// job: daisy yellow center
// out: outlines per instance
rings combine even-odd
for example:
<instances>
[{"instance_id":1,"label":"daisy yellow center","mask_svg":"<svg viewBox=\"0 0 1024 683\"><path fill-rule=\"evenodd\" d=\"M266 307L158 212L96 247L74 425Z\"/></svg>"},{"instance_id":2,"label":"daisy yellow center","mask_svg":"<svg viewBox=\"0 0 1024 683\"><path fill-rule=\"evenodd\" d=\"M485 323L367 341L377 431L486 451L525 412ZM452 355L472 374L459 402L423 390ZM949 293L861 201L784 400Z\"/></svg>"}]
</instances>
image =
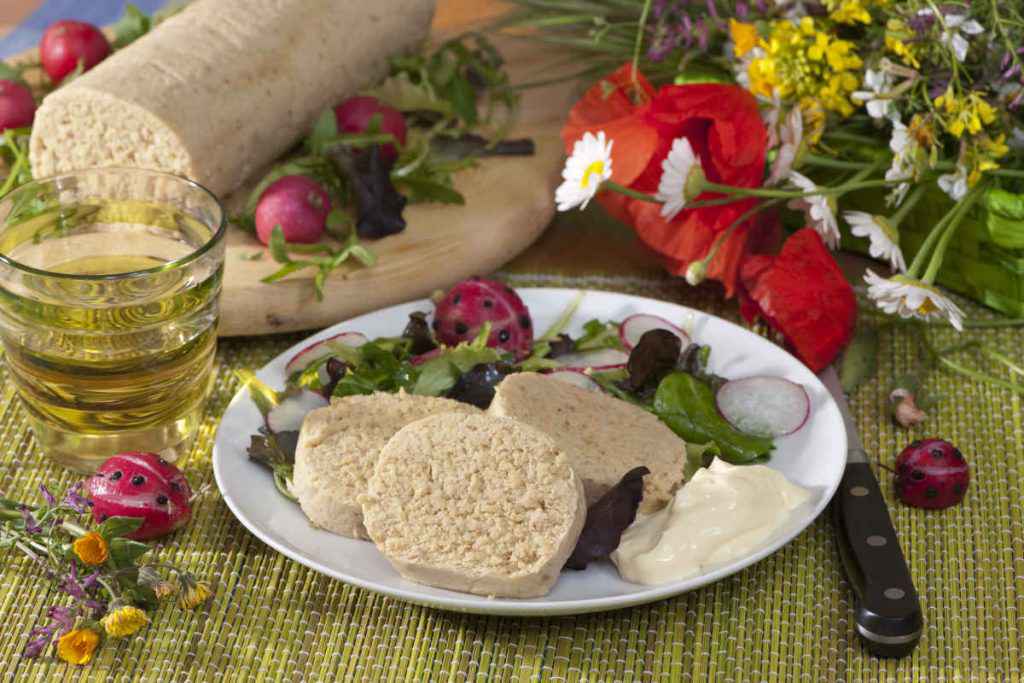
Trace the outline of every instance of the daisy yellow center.
<instances>
[{"instance_id":1,"label":"daisy yellow center","mask_svg":"<svg viewBox=\"0 0 1024 683\"><path fill-rule=\"evenodd\" d=\"M605 163L599 159L589 164L584 171L581 181L581 187L586 188L590 186L591 178L593 175L602 176L605 168Z\"/></svg>"},{"instance_id":2,"label":"daisy yellow center","mask_svg":"<svg viewBox=\"0 0 1024 683\"><path fill-rule=\"evenodd\" d=\"M922 315L929 315L934 313L939 310L935 305L930 298L925 298L918 308L917 307L917 312Z\"/></svg>"}]
</instances>

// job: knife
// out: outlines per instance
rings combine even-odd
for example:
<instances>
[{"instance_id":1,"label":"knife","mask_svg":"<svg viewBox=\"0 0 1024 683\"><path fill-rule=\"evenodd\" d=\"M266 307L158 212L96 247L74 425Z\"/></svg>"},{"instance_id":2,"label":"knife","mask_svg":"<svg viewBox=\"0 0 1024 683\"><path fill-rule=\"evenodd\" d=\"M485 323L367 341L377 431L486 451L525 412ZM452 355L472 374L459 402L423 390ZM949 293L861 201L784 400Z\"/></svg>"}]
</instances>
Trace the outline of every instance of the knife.
<instances>
[{"instance_id":1,"label":"knife","mask_svg":"<svg viewBox=\"0 0 1024 683\"><path fill-rule=\"evenodd\" d=\"M877 480L873 473L835 369L829 366L819 377L833 397L842 415L847 435L847 462L839 488L832 502L840 554L855 595L855 617L856 629L870 653L880 657L902 657L911 653L921 637L923 621L919 600Z\"/></svg>"}]
</instances>

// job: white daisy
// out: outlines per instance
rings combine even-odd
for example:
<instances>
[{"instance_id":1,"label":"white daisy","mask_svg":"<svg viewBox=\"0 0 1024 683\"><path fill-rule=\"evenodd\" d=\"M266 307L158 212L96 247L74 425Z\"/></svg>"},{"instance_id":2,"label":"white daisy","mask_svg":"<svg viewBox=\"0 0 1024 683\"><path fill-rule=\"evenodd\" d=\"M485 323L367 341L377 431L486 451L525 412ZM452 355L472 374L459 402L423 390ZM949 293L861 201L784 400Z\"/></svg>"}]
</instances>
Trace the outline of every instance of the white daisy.
<instances>
[{"instance_id":1,"label":"white daisy","mask_svg":"<svg viewBox=\"0 0 1024 683\"><path fill-rule=\"evenodd\" d=\"M571 156L567 159L562 175L564 181L556 190L555 197L558 210L563 212L577 207L584 209L599 190L602 183L612 176L612 163L611 154L613 141L606 139L604 131L599 131L596 136L589 132L584 133L583 137L575 142Z\"/></svg>"},{"instance_id":2,"label":"white daisy","mask_svg":"<svg viewBox=\"0 0 1024 683\"><path fill-rule=\"evenodd\" d=\"M803 210L810 224L819 234L828 246L833 249L838 248L840 237L833 201L829 196L822 194L810 194L804 197L791 199L788 204L789 208L797 210ZM807 177L795 171L789 171L788 180L799 189L807 194L817 192L819 188Z\"/></svg>"},{"instance_id":3,"label":"white daisy","mask_svg":"<svg viewBox=\"0 0 1024 683\"><path fill-rule=\"evenodd\" d=\"M868 269L864 278L868 286L868 296L884 312L906 318L929 319L946 319L957 331L962 331L963 311L950 299L939 292L934 286L904 275L897 275L890 278L883 278Z\"/></svg>"},{"instance_id":4,"label":"white daisy","mask_svg":"<svg viewBox=\"0 0 1024 683\"><path fill-rule=\"evenodd\" d=\"M778 150L777 155L772 165L770 175L766 182L768 186L777 184L789 176L801 146L803 133L803 119L800 107L794 107L787 116L783 124L779 126L779 135L781 139L781 144Z\"/></svg>"},{"instance_id":5,"label":"white daisy","mask_svg":"<svg viewBox=\"0 0 1024 683\"><path fill-rule=\"evenodd\" d=\"M663 203L660 214L669 220L674 219L685 206L703 191L705 177L701 164L690 143L684 136L673 141L670 152L662 163L662 174L655 197Z\"/></svg>"},{"instance_id":6,"label":"white daisy","mask_svg":"<svg viewBox=\"0 0 1024 683\"><path fill-rule=\"evenodd\" d=\"M946 174L939 176L938 180L938 184L943 191L954 201L958 201L966 195L968 190L968 173L966 168L962 165L958 165L954 173Z\"/></svg>"},{"instance_id":7,"label":"white daisy","mask_svg":"<svg viewBox=\"0 0 1024 683\"><path fill-rule=\"evenodd\" d=\"M888 117L894 112L893 101L889 93L892 86L892 80L890 74L884 71L867 69L864 76L864 84L869 90L856 91L851 94L852 99L865 103L868 114L875 119L882 119Z\"/></svg>"},{"instance_id":8,"label":"white daisy","mask_svg":"<svg viewBox=\"0 0 1024 683\"><path fill-rule=\"evenodd\" d=\"M894 270L905 273L906 267L905 261L900 247L898 229L889 222L885 217L860 211L844 212L843 217L850 226L853 235L870 239L869 252L872 258L888 260Z\"/></svg>"}]
</instances>

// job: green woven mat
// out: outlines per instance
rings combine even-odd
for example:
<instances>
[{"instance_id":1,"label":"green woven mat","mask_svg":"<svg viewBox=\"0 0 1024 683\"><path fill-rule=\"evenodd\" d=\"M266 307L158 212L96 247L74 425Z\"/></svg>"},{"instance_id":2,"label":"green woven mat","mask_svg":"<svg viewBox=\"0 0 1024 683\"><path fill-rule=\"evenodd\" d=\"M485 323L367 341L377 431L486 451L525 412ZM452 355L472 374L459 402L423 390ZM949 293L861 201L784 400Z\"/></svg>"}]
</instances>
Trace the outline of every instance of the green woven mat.
<instances>
[{"instance_id":1,"label":"green woven mat","mask_svg":"<svg viewBox=\"0 0 1024 683\"><path fill-rule=\"evenodd\" d=\"M866 655L854 636L849 590L843 578L827 514L781 551L741 573L698 591L643 607L602 614L550 619L508 619L451 614L403 604L324 577L276 554L244 530L212 489L197 505L193 522L170 540L165 556L216 583L217 597L198 613L184 613L167 604L155 616L153 624L135 637L105 646L91 665L79 669L50 658L23 660L20 656L28 631L42 620L45 606L60 599L25 561L7 552L0 575L1 680L87 679L176 681L241 680L381 680L396 681L533 680L910 681L1021 681L1024 652L1024 512L1022 508L1024 437L1021 402L1006 392L940 375L933 385L948 397L923 428L911 435L899 431L883 418L887 380L909 369L909 340L890 333L883 336L880 375L857 392L853 405L868 451L888 463L913 436L938 435L954 441L972 461L974 479L964 506L936 513L889 503L923 601L926 627L921 644L910 659L884 662ZM0 489L12 497L31 497L41 481L66 486L74 477L47 463L38 452L5 374L0 374ZM218 381L200 437L185 467L194 485L212 484L210 454L218 417L237 388L231 368L260 366L300 337L232 340L221 344ZM735 309L707 295L654 278L542 278L514 275L513 284L555 284L610 289L679 301L732 317ZM1020 333L1007 329L978 335L1024 362Z\"/></svg>"}]
</instances>

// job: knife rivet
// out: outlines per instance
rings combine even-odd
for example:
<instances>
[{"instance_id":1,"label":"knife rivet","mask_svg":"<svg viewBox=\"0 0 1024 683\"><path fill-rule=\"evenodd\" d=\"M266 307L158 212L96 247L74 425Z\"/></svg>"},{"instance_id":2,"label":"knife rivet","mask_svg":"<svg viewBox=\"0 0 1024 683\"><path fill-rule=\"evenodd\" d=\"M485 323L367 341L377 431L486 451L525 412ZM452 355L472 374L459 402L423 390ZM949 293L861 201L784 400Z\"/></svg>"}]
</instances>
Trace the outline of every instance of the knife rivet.
<instances>
[{"instance_id":1,"label":"knife rivet","mask_svg":"<svg viewBox=\"0 0 1024 683\"><path fill-rule=\"evenodd\" d=\"M893 600L897 600L903 598L905 595L905 591L899 588L892 587L885 590L882 594L887 598Z\"/></svg>"},{"instance_id":2,"label":"knife rivet","mask_svg":"<svg viewBox=\"0 0 1024 683\"><path fill-rule=\"evenodd\" d=\"M877 535L867 536L866 540L867 544L874 547L879 547L883 546L887 544L887 539L883 536Z\"/></svg>"},{"instance_id":3,"label":"knife rivet","mask_svg":"<svg viewBox=\"0 0 1024 683\"><path fill-rule=\"evenodd\" d=\"M859 497L867 496L869 494L869 490L862 486L853 486L849 491L851 495Z\"/></svg>"}]
</instances>

